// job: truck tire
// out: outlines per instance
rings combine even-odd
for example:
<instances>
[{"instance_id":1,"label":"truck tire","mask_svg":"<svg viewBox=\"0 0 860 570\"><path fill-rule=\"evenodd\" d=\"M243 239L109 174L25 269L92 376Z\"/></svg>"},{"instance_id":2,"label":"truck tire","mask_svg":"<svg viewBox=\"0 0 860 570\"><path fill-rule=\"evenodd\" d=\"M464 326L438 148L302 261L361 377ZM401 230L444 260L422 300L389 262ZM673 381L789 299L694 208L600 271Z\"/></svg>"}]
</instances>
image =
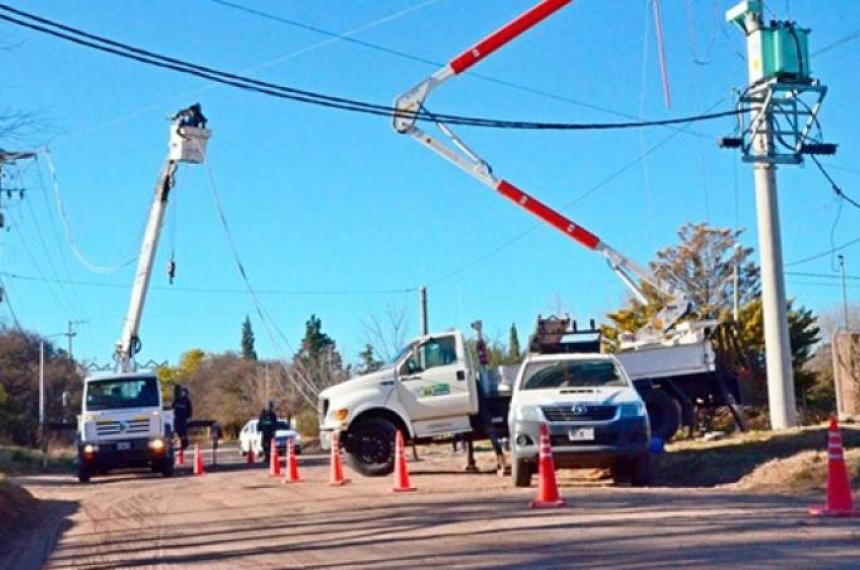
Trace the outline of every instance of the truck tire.
<instances>
[{"instance_id":1,"label":"truck tire","mask_svg":"<svg viewBox=\"0 0 860 570\"><path fill-rule=\"evenodd\" d=\"M534 466L530 463L524 460L516 459L512 462L511 471L512 479L515 487L531 487L531 481L534 470Z\"/></svg>"},{"instance_id":2,"label":"truck tire","mask_svg":"<svg viewBox=\"0 0 860 570\"><path fill-rule=\"evenodd\" d=\"M91 475L91 470L85 466L79 465L77 469L77 476L80 483L86 483L90 481Z\"/></svg>"},{"instance_id":3,"label":"truck tire","mask_svg":"<svg viewBox=\"0 0 860 570\"><path fill-rule=\"evenodd\" d=\"M645 453L630 460L630 481L633 486L638 487L650 486L652 482L652 463L650 454Z\"/></svg>"},{"instance_id":4,"label":"truck tire","mask_svg":"<svg viewBox=\"0 0 860 570\"><path fill-rule=\"evenodd\" d=\"M641 396L647 409L652 436L658 437L667 443L675 435L681 424L681 406L675 399L664 391L659 389L649 389L642 391Z\"/></svg>"},{"instance_id":5,"label":"truck tire","mask_svg":"<svg viewBox=\"0 0 860 570\"><path fill-rule=\"evenodd\" d=\"M387 475L393 472L394 464L394 443L396 428L391 422L382 418L372 417L359 421L350 427L344 446L350 465L361 474L367 476L378 476Z\"/></svg>"},{"instance_id":6,"label":"truck tire","mask_svg":"<svg viewBox=\"0 0 860 570\"><path fill-rule=\"evenodd\" d=\"M161 461L159 472L165 477L173 477L174 473L175 462L169 458Z\"/></svg>"}]
</instances>

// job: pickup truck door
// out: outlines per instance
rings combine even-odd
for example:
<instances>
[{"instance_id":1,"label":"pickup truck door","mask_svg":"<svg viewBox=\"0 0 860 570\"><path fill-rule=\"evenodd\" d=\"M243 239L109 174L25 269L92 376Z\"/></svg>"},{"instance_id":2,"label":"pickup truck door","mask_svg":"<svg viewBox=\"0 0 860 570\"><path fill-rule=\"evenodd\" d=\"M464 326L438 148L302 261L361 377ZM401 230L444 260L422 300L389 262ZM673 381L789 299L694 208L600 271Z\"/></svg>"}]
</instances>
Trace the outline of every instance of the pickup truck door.
<instances>
[{"instance_id":1,"label":"pickup truck door","mask_svg":"<svg viewBox=\"0 0 860 570\"><path fill-rule=\"evenodd\" d=\"M461 335L454 333L446 333L425 338L416 345L411 354L400 366L399 373L398 391L401 402L408 412L412 421L469 415L475 412L474 380L466 357Z\"/></svg>"}]
</instances>

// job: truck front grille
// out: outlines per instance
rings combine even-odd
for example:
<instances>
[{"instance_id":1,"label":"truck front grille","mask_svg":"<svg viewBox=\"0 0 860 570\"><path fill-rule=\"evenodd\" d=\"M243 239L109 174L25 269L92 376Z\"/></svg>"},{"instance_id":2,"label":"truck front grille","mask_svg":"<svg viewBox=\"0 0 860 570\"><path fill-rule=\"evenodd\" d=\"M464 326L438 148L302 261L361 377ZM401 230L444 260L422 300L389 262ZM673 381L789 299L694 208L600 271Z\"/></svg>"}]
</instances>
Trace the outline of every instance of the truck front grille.
<instances>
[{"instance_id":1,"label":"truck front grille","mask_svg":"<svg viewBox=\"0 0 860 570\"><path fill-rule=\"evenodd\" d=\"M148 417L142 419L134 419L126 421L116 421L110 420L98 421L96 425L96 433L100 436L107 436L133 434L147 434L150 426Z\"/></svg>"},{"instance_id":2,"label":"truck front grille","mask_svg":"<svg viewBox=\"0 0 860 570\"><path fill-rule=\"evenodd\" d=\"M576 422L599 421L607 421L615 418L617 406L608 405L574 405L554 406L545 406L541 408L546 419L550 422Z\"/></svg>"}]
</instances>

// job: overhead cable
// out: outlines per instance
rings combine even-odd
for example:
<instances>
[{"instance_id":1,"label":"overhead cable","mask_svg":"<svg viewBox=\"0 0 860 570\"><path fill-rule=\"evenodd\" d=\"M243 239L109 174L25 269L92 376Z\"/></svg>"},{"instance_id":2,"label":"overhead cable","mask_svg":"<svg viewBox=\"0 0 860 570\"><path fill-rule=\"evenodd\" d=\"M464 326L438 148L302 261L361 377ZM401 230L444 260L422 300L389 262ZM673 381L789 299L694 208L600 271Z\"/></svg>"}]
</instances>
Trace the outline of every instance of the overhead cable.
<instances>
[{"instance_id":1,"label":"overhead cable","mask_svg":"<svg viewBox=\"0 0 860 570\"><path fill-rule=\"evenodd\" d=\"M421 110L414 112L396 109L388 105L383 105L301 89L259 80L219 70L157 53L119 42L28 13L0 3L0 11L14 14L18 17L0 13L0 19L36 31L80 45L150 65L198 77L230 86L271 96L323 107L385 117L397 116L413 117L417 120L436 122L440 120L453 125L507 129L536 130L601 130L635 128L693 123L731 116L750 111L746 109L736 109L699 115L658 120L603 123L572 123L508 120L495 119L436 113L432 116Z\"/></svg>"},{"instance_id":2,"label":"overhead cable","mask_svg":"<svg viewBox=\"0 0 860 570\"><path fill-rule=\"evenodd\" d=\"M70 223L66 214L64 204L60 192L57 173L51 157L50 151L45 147L40 153L45 157L47 166L51 180L53 192L60 218L62 222L67 243L80 263L89 270L94 273L103 274L108 274L115 273L132 264L137 260L137 254L133 255L116 265L112 266L106 266L95 263L90 260L77 245L72 232Z\"/></svg>"}]
</instances>

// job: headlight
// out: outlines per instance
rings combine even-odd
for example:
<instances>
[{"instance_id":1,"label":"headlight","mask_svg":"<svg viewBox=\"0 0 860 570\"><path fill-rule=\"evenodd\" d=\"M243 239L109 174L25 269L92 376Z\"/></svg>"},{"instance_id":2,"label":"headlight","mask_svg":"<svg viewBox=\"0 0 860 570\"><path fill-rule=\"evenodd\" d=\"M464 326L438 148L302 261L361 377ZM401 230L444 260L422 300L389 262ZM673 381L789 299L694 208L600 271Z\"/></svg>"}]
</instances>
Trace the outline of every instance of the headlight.
<instances>
[{"instance_id":1,"label":"headlight","mask_svg":"<svg viewBox=\"0 0 860 570\"><path fill-rule=\"evenodd\" d=\"M520 421L543 421L543 416L539 407L531 405L518 407L515 418Z\"/></svg>"},{"instance_id":2,"label":"headlight","mask_svg":"<svg viewBox=\"0 0 860 570\"><path fill-rule=\"evenodd\" d=\"M165 444L164 440L160 439L154 439L149 442L149 446L153 451L158 452L162 452L165 448Z\"/></svg>"},{"instance_id":3,"label":"headlight","mask_svg":"<svg viewBox=\"0 0 860 570\"><path fill-rule=\"evenodd\" d=\"M97 451L98 447L94 445L90 444L86 444L83 448L83 453L86 455L92 455Z\"/></svg>"},{"instance_id":4,"label":"headlight","mask_svg":"<svg viewBox=\"0 0 860 570\"><path fill-rule=\"evenodd\" d=\"M620 405L620 417L640 417L646 415L646 410L645 406L643 402L639 401L639 402L626 403Z\"/></svg>"},{"instance_id":5,"label":"headlight","mask_svg":"<svg viewBox=\"0 0 860 570\"><path fill-rule=\"evenodd\" d=\"M346 408L342 408L333 411L331 415L334 420L339 421L345 421L348 416L349 410Z\"/></svg>"}]
</instances>

